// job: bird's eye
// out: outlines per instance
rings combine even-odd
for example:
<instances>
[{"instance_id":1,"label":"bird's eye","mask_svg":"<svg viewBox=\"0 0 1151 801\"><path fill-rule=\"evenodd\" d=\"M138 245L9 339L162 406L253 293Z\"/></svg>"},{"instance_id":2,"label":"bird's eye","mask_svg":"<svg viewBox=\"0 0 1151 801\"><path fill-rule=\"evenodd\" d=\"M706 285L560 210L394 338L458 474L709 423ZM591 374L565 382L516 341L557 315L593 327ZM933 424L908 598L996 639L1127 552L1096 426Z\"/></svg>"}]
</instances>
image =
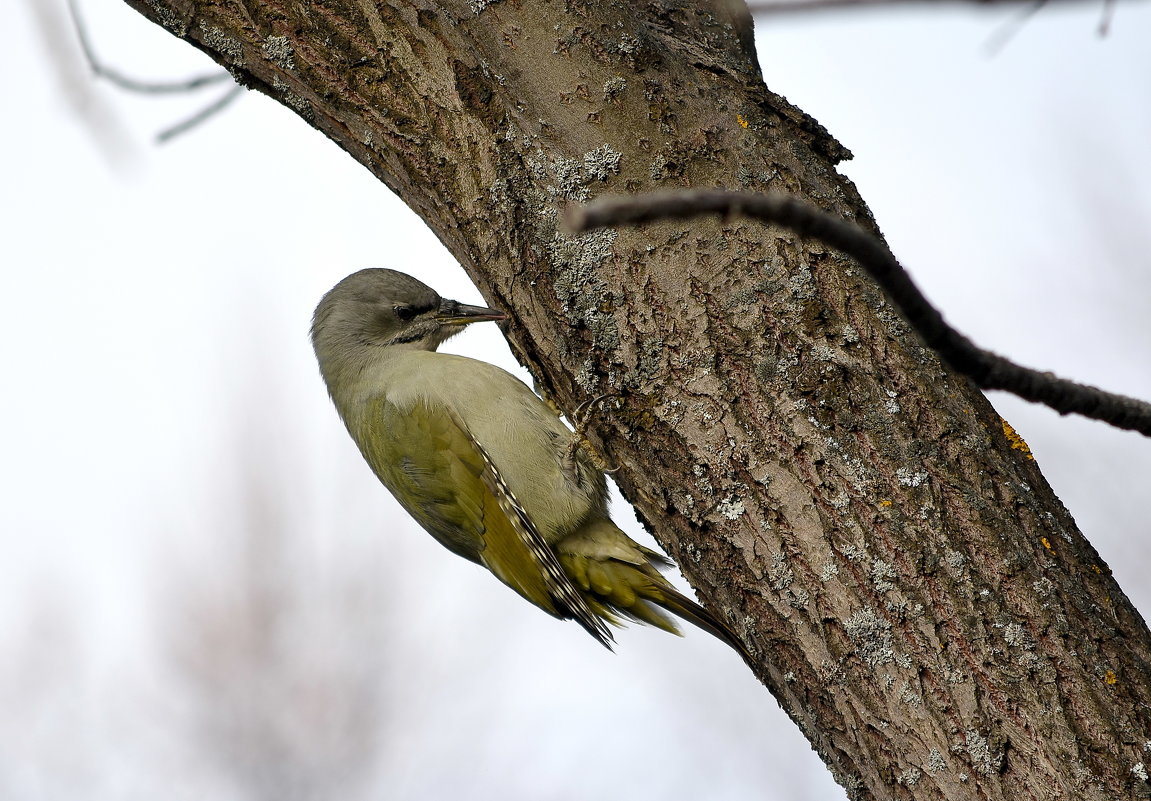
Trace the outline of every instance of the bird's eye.
<instances>
[{"instance_id":1,"label":"bird's eye","mask_svg":"<svg viewBox=\"0 0 1151 801\"><path fill-rule=\"evenodd\" d=\"M400 320L406 322L411 320L416 314L414 307L407 305L398 305L393 307L393 311Z\"/></svg>"}]
</instances>

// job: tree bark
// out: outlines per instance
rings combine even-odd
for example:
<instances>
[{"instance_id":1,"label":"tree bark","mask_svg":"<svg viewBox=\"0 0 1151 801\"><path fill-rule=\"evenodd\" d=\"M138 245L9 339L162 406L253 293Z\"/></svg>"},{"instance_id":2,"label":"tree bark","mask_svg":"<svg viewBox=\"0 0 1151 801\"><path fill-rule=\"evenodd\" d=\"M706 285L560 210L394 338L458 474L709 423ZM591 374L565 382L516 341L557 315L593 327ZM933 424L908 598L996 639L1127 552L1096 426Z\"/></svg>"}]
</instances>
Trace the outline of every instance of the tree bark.
<instances>
[{"instance_id":1,"label":"tree bark","mask_svg":"<svg viewBox=\"0 0 1151 801\"><path fill-rule=\"evenodd\" d=\"M722 0L611 3L549 0L126 0L137 10L210 54L245 84L282 101L366 166L424 218L493 304L509 312L512 348L562 409L607 394L590 421L593 441L617 471L614 479L705 601L743 638L757 658L756 670L854 799L1114 799L1149 795L1144 763L1151 763L1151 634L1047 484L1025 447L980 394L923 348L852 264L824 246L746 222L712 220L570 236L559 231L557 210L601 193L712 186L792 193L874 231L869 211L835 163L849 154L818 124L763 86L744 6Z\"/></svg>"}]
</instances>

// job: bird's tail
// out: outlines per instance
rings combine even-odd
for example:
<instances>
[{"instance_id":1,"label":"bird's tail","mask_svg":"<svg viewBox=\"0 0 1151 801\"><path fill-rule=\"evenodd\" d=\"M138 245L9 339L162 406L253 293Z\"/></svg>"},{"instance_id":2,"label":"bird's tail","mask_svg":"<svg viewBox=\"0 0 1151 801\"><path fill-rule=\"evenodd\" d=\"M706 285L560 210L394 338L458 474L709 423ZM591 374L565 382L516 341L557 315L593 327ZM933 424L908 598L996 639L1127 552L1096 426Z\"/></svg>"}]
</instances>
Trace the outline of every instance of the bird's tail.
<instances>
[{"instance_id":1,"label":"bird's tail","mask_svg":"<svg viewBox=\"0 0 1151 801\"><path fill-rule=\"evenodd\" d=\"M600 520L557 543L557 555L565 571L585 594L586 599L594 612L610 622L618 625L620 616L651 625L672 633L680 634L675 622L660 610L665 610L713 635L730 646L750 663L750 656L745 646L733 632L709 611L674 588L659 572L659 568L673 566L666 557L633 541L612 523Z\"/></svg>"},{"instance_id":2,"label":"bird's tail","mask_svg":"<svg viewBox=\"0 0 1151 801\"><path fill-rule=\"evenodd\" d=\"M737 651L744 660L750 663L751 657L745 645L729 628L705 608L668 585L662 589L663 599L651 598L653 602L716 637Z\"/></svg>"}]
</instances>

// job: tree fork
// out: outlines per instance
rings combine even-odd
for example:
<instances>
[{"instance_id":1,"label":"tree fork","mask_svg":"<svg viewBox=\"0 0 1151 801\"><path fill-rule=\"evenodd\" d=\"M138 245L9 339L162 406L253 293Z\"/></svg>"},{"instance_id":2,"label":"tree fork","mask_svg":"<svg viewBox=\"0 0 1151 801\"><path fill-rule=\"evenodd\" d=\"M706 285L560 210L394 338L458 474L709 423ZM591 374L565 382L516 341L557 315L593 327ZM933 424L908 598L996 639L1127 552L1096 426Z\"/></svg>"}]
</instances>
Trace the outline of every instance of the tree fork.
<instances>
[{"instance_id":1,"label":"tree fork","mask_svg":"<svg viewBox=\"0 0 1151 801\"><path fill-rule=\"evenodd\" d=\"M401 3L376 0L126 0L141 13L208 53L240 81L281 101L359 160L424 218L492 303L509 312L511 347L563 409L604 393L615 398L590 420L589 436L617 470L616 481L709 607L730 624L757 657L757 671L854 799L1109 799L1150 795L1143 761L1151 761L1151 634L1044 479L1026 449L973 386L942 367L852 263L825 246L743 220L658 223L639 229L568 235L559 231L562 208L598 195L693 186L788 192L876 233L863 200L834 164L849 154L816 123L763 86L745 7L727 0L694 3L482 0Z\"/></svg>"}]
</instances>

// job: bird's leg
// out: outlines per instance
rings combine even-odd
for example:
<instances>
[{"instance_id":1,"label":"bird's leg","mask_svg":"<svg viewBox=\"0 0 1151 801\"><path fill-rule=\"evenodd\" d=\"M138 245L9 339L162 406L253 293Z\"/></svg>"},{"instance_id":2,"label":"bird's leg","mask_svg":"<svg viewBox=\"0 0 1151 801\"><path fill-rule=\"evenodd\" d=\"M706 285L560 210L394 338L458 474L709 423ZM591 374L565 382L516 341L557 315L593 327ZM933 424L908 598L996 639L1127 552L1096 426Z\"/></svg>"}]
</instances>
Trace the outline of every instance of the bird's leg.
<instances>
[{"instance_id":1,"label":"bird's leg","mask_svg":"<svg viewBox=\"0 0 1151 801\"><path fill-rule=\"evenodd\" d=\"M608 394L603 394L582 402L572 414L571 419L575 426L573 434L564 456L564 466L574 475L578 475L578 468L575 456L582 447L598 470L607 473L618 471L618 466L611 466L590 441L587 436L587 429L591 416L591 408L612 396Z\"/></svg>"}]
</instances>

